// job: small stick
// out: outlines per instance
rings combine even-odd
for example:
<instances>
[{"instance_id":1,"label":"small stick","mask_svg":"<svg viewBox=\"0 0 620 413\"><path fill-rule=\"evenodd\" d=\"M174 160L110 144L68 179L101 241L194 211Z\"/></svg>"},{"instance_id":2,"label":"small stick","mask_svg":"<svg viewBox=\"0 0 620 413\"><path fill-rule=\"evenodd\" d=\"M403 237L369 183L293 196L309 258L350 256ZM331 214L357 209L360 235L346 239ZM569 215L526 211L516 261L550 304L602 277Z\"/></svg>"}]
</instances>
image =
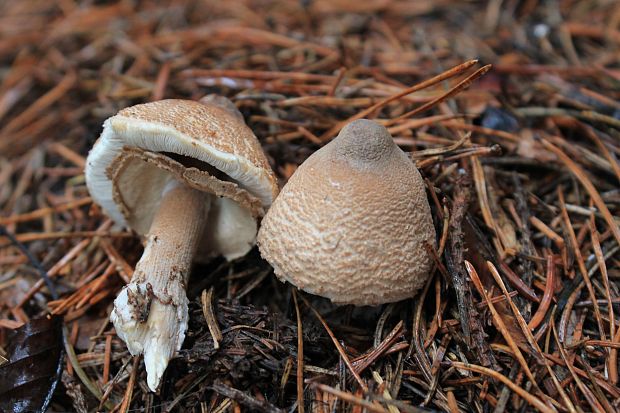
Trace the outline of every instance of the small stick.
<instances>
[{"instance_id":1,"label":"small stick","mask_svg":"<svg viewBox=\"0 0 620 413\"><path fill-rule=\"evenodd\" d=\"M111 355L112 343L113 336L109 333L106 337L105 346L104 360L103 375L103 385L107 384L109 380L110 368Z\"/></svg>"},{"instance_id":2,"label":"small stick","mask_svg":"<svg viewBox=\"0 0 620 413\"><path fill-rule=\"evenodd\" d=\"M83 170L86 164L86 161L84 157L73 150L62 144L58 142L54 142L49 145L49 150L57 154L67 160L73 163L74 165Z\"/></svg>"},{"instance_id":3,"label":"small stick","mask_svg":"<svg viewBox=\"0 0 620 413\"><path fill-rule=\"evenodd\" d=\"M82 241L75 246L47 272L47 275L50 279L56 276L64 266L65 266L79 254L91 242L90 238ZM26 302L30 300L35 293L39 291L42 286L46 283L45 278L44 278L37 281L18 303L16 307L19 308L23 306ZM55 292L50 291L50 292L55 300L59 299Z\"/></svg>"},{"instance_id":4,"label":"small stick","mask_svg":"<svg viewBox=\"0 0 620 413\"><path fill-rule=\"evenodd\" d=\"M563 238L555 232L548 226L538 218L534 216L530 216L530 223L537 229L550 239L557 245L558 249L562 250L565 246Z\"/></svg>"},{"instance_id":5,"label":"small stick","mask_svg":"<svg viewBox=\"0 0 620 413\"><path fill-rule=\"evenodd\" d=\"M119 413L128 413L135 385L140 357L135 355L133 358L132 370L122 402L119 409L118 408Z\"/></svg>"},{"instance_id":6,"label":"small stick","mask_svg":"<svg viewBox=\"0 0 620 413\"><path fill-rule=\"evenodd\" d=\"M301 72L268 71L237 69L186 69L180 73L180 78L205 77L216 77L243 78L265 80L270 80L279 79L316 82L330 82L336 77L332 75L316 74Z\"/></svg>"},{"instance_id":7,"label":"small stick","mask_svg":"<svg viewBox=\"0 0 620 413\"><path fill-rule=\"evenodd\" d=\"M134 269L121 255L116 249L106 238L100 240L100 244L107 256L109 261L114 264L121 277L125 283L129 283L131 278L133 277Z\"/></svg>"},{"instance_id":8,"label":"small stick","mask_svg":"<svg viewBox=\"0 0 620 413\"><path fill-rule=\"evenodd\" d=\"M582 125L582 130L591 138L610 164L619 182L620 182L620 163L617 158L613 156L605 144L601 140L597 134L592 129L592 128L586 125Z\"/></svg>"},{"instance_id":9,"label":"small stick","mask_svg":"<svg viewBox=\"0 0 620 413\"><path fill-rule=\"evenodd\" d=\"M498 272L491 262L487 261L487 265L492 276L506 298L519 326L531 347L535 350L535 356L537 356L538 360L544 364L557 390L568 409L572 413L576 413L575 407L560 384L554 372L549 364L545 359L544 355L526 322L518 308L512 300L507 290L505 285ZM547 403L552 400L547 399Z\"/></svg>"},{"instance_id":10,"label":"small stick","mask_svg":"<svg viewBox=\"0 0 620 413\"><path fill-rule=\"evenodd\" d=\"M467 140L471 138L471 133L466 133L456 142L448 146L436 148L427 149L411 153L411 158L415 160L428 156L442 155L449 152L453 151L457 149L467 142ZM435 118L442 118L447 115L438 116L422 119L425 120ZM396 133L391 130L395 128L389 128L390 133ZM415 119L411 121L420 121L420 119ZM403 125L407 125L411 123L408 122ZM402 125L400 125L396 128L398 128Z\"/></svg>"},{"instance_id":11,"label":"small stick","mask_svg":"<svg viewBox=\"0 0 620 413\"><path fill-rule=\"evenodd\" d=\"M541 143L548 149L558 156L558 157L577 179L587 191L596 206L602 214L617 242L620 244L620 229L614 220L614 216L612 215L603 199L583 170L559 148L554 145L546 139L541 139Z\"/></svg>"},{"instance_id":12,"label":"small stick","mask_svg":"<svg viewBox=\"0 0 620 413\"><path fill-rule=\"evenodd\" d=\"M162 66L157 76L153 89L151 97L151 101L155 101L160 100L164 97L167 84L170 76L171 66L170 61L166 61Z\"/></svg>"},{"instance_id":13,"label":"small stick","mask_svg":"<svg viewBox=\"0 0 620 413\"><path fill-rule=\"evenodd\" d=\"M503 320L497 311L494 305L489 298L474 267L469 261L465 260L465 265L468 273L477 290L486 302L488 307L499 330L502 335L511 349L526 375L536 390L540 391L537 382L530 369L528 364L516 343L512 337Z\"/></svg>"},{"instance_id":14,"label":"small stick","mask_svg":"<svg viewBox=\"0 0 620 413\"><path fill-rule=\"evenodd\" d=\"M100 401L102 400L102 394L98 387L93 384L90 380L88 376L84 371L80 365L73 347L69 341L67 328L63 324L63 337L65 349L67 356L69 360L70 364L82 382L85 386L91 393L94 396ZM107 409L112 410L113 406L109 401L105 401L104 405Z\"/></svg>"},{"instance_id":15,"label":"small stick","mask_svg":"<svg viewBox=\"0 0 620 413\"><path fill-rule=\"evenodd\" d=\"M610 351L609 356L609 362L610 366L614 366L615 374L617 379L618 349L616 346L613 346ZM614 337L613 335L612 342L615 344L620 344L620 328L618 328ZM613 382L611 379L611 370L610 373L610 384L617 385L617 381Z\"/></svg>"},{"instance_id":16,"label":"small stick","mask_svg":"<svg viewBox=\"0 0 620 413\"><path fill-rule=\"evenodd\" d=\"M372 371L372 376L379 386L379 389L383 389L382 392L383 398L387 400L392 400L392 398L386 386L385 382L378 372L376 371ZM399 410L393 405L388 405L388 410L392 413L399 413Z\"/></svg>"},{"instance_id":17,"label":"small stick","mask_svg":"<svg viewBox=\"0 0 620 413\"><path fill-rule=\"evenodd\" d=\"M301 295L299 296L310 309L321 323L332 340L339 353L347 367L350 371L364 392L366 393L368 392L368 388L355 369L341 344L339 342L319 312L310 304L306 298Z\"/></svg>"},{"instance_id":18,"label":"small stick","mask_svg":"<svg viewBox=\"0 0 620 413\"><path fill-rule=\"evenodd\" d=\"M392 102L412 93L434 85L444 80L452 77L461 73L477 63L477 60L471 60L454 67L432 78L405 89L389 97L350 117L344 121L338 122L322 135L318 138L322 141L326 141L330 138L345 125L355 120L369 116L374 112Z\"/></svg>"},{"instance_id":19,"label":"small stick","mask_svg":"<svg viewBox=\"0 0 620 413\"><path fill-rule=\"evenodd\" d=\"M609 393L609 394L615 398L620 398L620 389L617 387L611 384L603 377L599 374L593 374L599 386ZM565 366L566 362L562 358L548 353L544 353L545 358L560 366ZM575 373L580 376L585 378L589 378L588 374L584 371L574 366L573 367ZM552 329L549 329L550 334Z\"/></svg>"},{"instance_id":20,"label":"small stick","mask_svg":"<svg viewBox=\"0 0 620 413\"><path fill-rule=\"evenodd\" d=\"M488 368L461 362L450 362L450 365L456 368L476 372L500 381L532 406L544 413L556 413L555 410L547 406L539 399L521 387L515 384L508 378L500 373Z\"/></svg>"},{"instance_id":21,"label":"small stick","mask_svg":"<svg viewBox=\"0 0 620 413\"><path fill-rule=\"evenodd\" d=\"M611 295L609 278L603 252L600 243L599 235L594 222L594 217L592 217L590 221L588 221L591 234L592 245L599 267L607 301L609 324L609 333L612 340L615 335L615 318ZM610 382L617 385L618 379L618 369L617 364L611 364L610 355L609 353L607 361Z\"/></svg>"},{"instance_id":22,"label":"small stick","mask_svg":"<svg viewBox=\"0 0 620 413\"><path fill-rule=\"evenodd\" d=\"M220 348L219 342L222 341L223 337L213 310L212 301L214 287L212 287L208 290L203 290L201 295L201 299L203 314L213 340L215 350Z\"/></svg>"},{"instance_id":23,"label":"small stick","mask_svg":"<svg viewBox=\"0 0 620 413\"><path fill-rule=\"evenodd\" d=\"M528 286L522 279L519 275L515 274L514 272L505 262L501 261L499 264L500 268L505 276L512 286L518 290L521 294L524 297L530 301L536 303L540 303L540 298L536 294L533 289Z\"/></svg>"},{"instance_id":24,"label":"small stick","mask_svg":"<svg viewBox=\"0 0 620 413\"><path fill-rule=\"evenodd\" d=\"M14 132L27 125L36 118L38 114L64 96L68 90L70 90L78 79L75 71L70 70L58 84L36 100L36 101L9 122L0 131L0 139L8 137L11 132Z\"/></svg>"},{"instance_id":25,"label":"small stick","mask_svg":"<svg viewBox=\"0 0 620 413\"><path fill-rule=\"evenodd\" d=\"M0 218L0 225L7 225L40 219L53 213L58 213L81 207L92 203L92 197L86 197L81 199L64 204L58 205L54 207L49 207L43 208L23 214L10 216L5 218Z\"/></svg>"},{"instance_id":26,"label":"small stick","mask_svg":"<svg viewBox=\"0 0 620 413\"><path fill-rule=\"evenodd\" d=\"M221 383L216 382L210 388L217 393L218 393L237 401L250 409L250 411L258 411L266 413L283 413L283 410L274 406L266 400L257 400L244 392Z\"/></svg>"},{"instance_id":27,"label":"small stick","mask_svg":"<svg viewBox=\"0 0 620 413\"><path fill-rule=\"evenodd\" d=\"M450 409L450 413L459 413L460 411L455 397L453 392L451 391L447 391L447 402Z\"/></svg>"},{"instance_id":28,"label":"small stick","mask_svg":"<svg viewBox=\"0 0 620 413\"><path fill-rule=\"evenodd\" d=\"M472 157L471 159L472 172L476 191L478 195L478 201L484 222L491 230L494 235L492 241L501 258L505 255L502 239L503 232L498 229L497 223L491 210L487 188L487 184L483 167L478 157Z\"/></svg>"},{"instance_id":29,"label":"small stick","mask_svg":"<svg viewBox=\"0 0 620 413\"><path fill-rule=\"evenodd\" d=\"M522 138L517 135L507 132L480 126L463 123L455 120L448 120L439 122L444 126L455 129L460 130L464 130L474 132L485 135L493 136L514 143L522 142Z\"/></svg>"},{"instance_id":30,"label":"small stick","mask_svg":"<svg viewBox=\"0 0 620 413\"><path fill-rule=\"evenodd\" d=\"M573 249L578 266L589 293L590 297L593 302L593 308L599 331L602 339L605 340L606 336L599 307L597 302L596 293L592 284L589 273L586 268L572 224L570 218L567 213L565 208L563 207L561 211L561 216L563 220L573 247ZM563 206L565 203L563 194L559 186L557 191L559 203Z\"/></svg>"},{"instance_id":31,"label":"small stick","mask_svg":"<svg viewBox=\"0 0 620 413\"><path fill-rule=\"evenodd\" d=\"M620 348L620 343L613 341L593 340L585 340L582 345L593 346L597 346L613 348L618 349Z\"/></svg>"},{"instance_id":32,"label":"small stick","mask_svg":"<svg viewBox=\"0 0 620 413\"><path fill-rule=\"evenodd\" d=\"M59 297L56 291L54 284L51 280L50 275L43 267L41 263L37 260L23 244L17 240L13 234L7 230L5 226L0 224L0 235L6 236L26 257L31 264L36 268L41 278L37 283L41 283L41 287L44 282L47 286L53 299L57 300ZM16 306L20 307L24 304Z\"/></svg>"},{"instance_id":33,"label":"small stick","mask_svg":"<svg viewBox=\"0 0 620 413\"><path fill-rule=\"evenodd\" d=\"M562 344L559 339L555 325L555 323L552 316L550 321L551 329L562 358L564 361L566 366L578 387L581 391L590 405L593 411L604 411L603 407L596 399L589 389L584 384L579 378L576 373L572 364L568 362L569 357L566 352Z\"/></svg>"},{"instance_id":34,"label":"small stick","mask_svg":"<svg viewBox=\"0 0 620 413\"><path fill-rule=\"evenodd\" d=\"M16 234L15 237L19 242L30 242L44 240L57 239L80 238L107 237L105 238L130 238L136 236L129 232L120 232L98 231L76 231L74 232L51 232L41 233L37 232ZM0 248L4 247L6 245L0 245Z\"/></svg>"},{"instance_id":35,"label":"small stick","mask_svg":"<svg viewBox=\"0 0 620 413\"><path fill-rule=\"evenodd\" d=\"M395 118L389 121L388 126L400 120L408 118L426 110L442 102L459 93L470 86L477 79L485 74L491 69L492 65L489 64L479 69L471 75L467 77L445 93L421 106Z\"/></svg>"},{"instance_id":36,"label":"small stick","mask_svg":"<svg viewBox=\"0 0 620 413\"><path fill-rule=\"evenodd\" d=\"M402 332L404 325L402 319L377 347L373 348L368 354L357 360L353 362L354 367L357 373L361 373L376 360L389 349L391 348L394 343L398 338Z\"/></svg>"},{"instance_id":37,"label":"small stick","mask_svg":"<svg viewBox=\"0 0 620 413\"><path fill-rule=\"evenodd\" d=\"M334 96L337 89L339 85L347 71L346 67L341 67L338 71L337 77L333 81L332 85L327 94L327 96Z\"/></svg>"},{"instance_id":38,"label":"small stick","mask_svg":"<svg viewBox=\"0 0 620 413\"><path fill-rule=\"evenodd\" d=\"M104 284L111 275L115 273L115 268L111 265L109 265L105 272L102 275L91 282L88 288L89 291L75 304L75 309L79 309L91 300L95 296L100 293L103 288Z\"/></svg>"},{"instance_id":39,"label":"small stick","mask_svg":"<svg viewBox=\"0 0 620 413\"><path fill-rule=\"evenodd\" d=\"M543 296L539 306L535 314L531 318L528 327L531 331L537 328L544 319L545 316L553 298L555 286L555 273L556 273L553 254L549 254L547 257L547 264L546 283Z\"/></svg>"},{"instance_id":40,"label":"small stick","mask_svg":"<svg viewBox=\"0 0 620 413\"><path fill-rule=\"evenodd\" d=\"M297 372L296 376L297 380L297 409L299 413L304 413L304 405L303 382L303 369L304 363L303 354L303 341L302 322L297 297L297 293L295 288L292 289L294 303L296 312L297 326L297 363Z\"/></svg>"},{"instance_id":41,"label":"small stick","mask_svg":"<svg viewBox=\"0 0 620 413\"><path fill-rule=\"evenodd\" d=\"M326 393L331 394L343 400L352 404L361 406L369 411L377 413L391 413L379 405L366 400L362 399L351 394L340 390L335 389L326 385L317 383L312 386L321 391Z\"/></svg>"}]
</instances>

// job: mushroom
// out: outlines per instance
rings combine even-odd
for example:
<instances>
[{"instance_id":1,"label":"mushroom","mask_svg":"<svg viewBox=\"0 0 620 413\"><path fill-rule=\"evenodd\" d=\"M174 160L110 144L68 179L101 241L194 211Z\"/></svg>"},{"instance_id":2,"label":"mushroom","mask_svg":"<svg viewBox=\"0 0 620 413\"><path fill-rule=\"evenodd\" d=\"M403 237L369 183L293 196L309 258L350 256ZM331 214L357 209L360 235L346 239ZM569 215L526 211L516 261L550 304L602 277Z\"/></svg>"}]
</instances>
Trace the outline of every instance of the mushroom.
<instances>
[{"instance_id":1,"label":"mushroom","mask_svg":"<svg viewBox=\"0 0 620 413\"><path fill-rule=\"evenodd\" d=\"M260 253L273 267L278 277L308 292L329 298L337 304L374 305L397 301L413 296L430 276L431 260L425 242L435 246L435 232L422 178L413 163L393 141L387 129L373 121L362 119L347 124L334 140L310 156L294 173L264 217L257 237Z\"/></svg>"},{"instance_id":2,"label":"mushroom","mask_svg":"<svg viewBox=\"0 0 620 413\"><path fill-rule=\"evenodd\" d=\"M129 284L125 286L115 300L111 318L117 333L133 355L144 354L149 389L155 391L170 359L183 343L188 320L188 301L185 290L194 257L203 258L220 254L229 260L245 255L255 243L258 219L271 204L278 191L276 180L258 141L232 102L220 97L208 97L200 102L181 100L164 100L126 108L105 121L102 134L88 155L85 173L87 186L94 200L116 223L130 227L145 238L145 248Z\"/></svg>"}]
</instances>

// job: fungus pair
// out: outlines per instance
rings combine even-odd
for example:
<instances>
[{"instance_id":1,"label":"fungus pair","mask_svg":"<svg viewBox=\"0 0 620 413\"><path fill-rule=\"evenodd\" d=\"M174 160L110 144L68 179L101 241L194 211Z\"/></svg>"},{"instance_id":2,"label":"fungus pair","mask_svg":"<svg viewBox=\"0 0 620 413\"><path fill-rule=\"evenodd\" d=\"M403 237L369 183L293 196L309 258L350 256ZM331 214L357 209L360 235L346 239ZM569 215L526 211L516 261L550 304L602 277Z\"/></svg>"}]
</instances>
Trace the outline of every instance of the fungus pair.
<instances>
[{"instance_id":1,"label":"fungus pair","mask_svg":"<svg viewBox=\"0 0 620 413\"><path fill-rule=\"evenodd\" d=\"M125 108L105 122L104 131L87 158L86 181L94 200L119 224L131 227L145 239L145 249L130 282L117 297L110 317L118 334L133 355L144 354L148 386L155 391L170 359L183 343L188 319L186 287L192 262L220 254L230 260L245 255L258 240L261 255L270 262L279 278L311 293L324 296L339 304L374 305L412 297L427 279L431 262L423 245L426 241L434 245L434 231L422 180L415 166L395 144L385 128L372 121L358 120L347 125L333 141L316 152L301 165L279 195L275 177L256 138L232 103L222 97L208 97L202 101L166 100ZM257 222L263 215L262 226L257 236Z\"/></svg>"}]
</instances>

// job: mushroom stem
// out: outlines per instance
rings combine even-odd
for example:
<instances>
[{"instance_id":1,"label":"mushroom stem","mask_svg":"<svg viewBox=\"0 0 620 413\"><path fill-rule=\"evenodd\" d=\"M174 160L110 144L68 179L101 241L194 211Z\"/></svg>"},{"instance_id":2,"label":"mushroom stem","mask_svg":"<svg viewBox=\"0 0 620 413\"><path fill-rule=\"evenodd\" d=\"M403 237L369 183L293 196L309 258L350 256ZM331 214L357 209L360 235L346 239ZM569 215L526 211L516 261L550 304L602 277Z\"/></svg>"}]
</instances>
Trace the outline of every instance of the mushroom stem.
<instances>
[{"instance_id":1,"label":"mushroom stem","mask_svg":"<svg viewBox=\"0 0 620 413\"><path fill-rule=\"evenodd\" d=\"M148 385L151 390L155 391L170 359L181 348L187 327L188 315L188 301L185 290L193 258L202 234L211 200L209 195L193 189L175 181L171 181L164 189L158 209L154 216L146 241L144 252L136 267L131 282L125 286L115 301L111 317L119 337L124 340L132 356L144 353Z\"/></svg>"}]
</instances>

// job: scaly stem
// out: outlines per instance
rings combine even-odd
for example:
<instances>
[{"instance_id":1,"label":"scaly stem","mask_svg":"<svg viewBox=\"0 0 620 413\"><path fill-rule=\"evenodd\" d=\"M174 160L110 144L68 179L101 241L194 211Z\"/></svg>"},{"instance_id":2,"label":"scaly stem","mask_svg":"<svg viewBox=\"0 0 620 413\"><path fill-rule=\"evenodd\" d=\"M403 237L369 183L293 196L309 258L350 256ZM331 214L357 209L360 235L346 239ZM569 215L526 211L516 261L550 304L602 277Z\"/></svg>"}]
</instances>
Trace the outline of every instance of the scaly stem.
<instances>
[{"instance_id":1,"label":"scaly stem","mask_svg":"<svg viewBox=\"0 0 620 413\"><path fill-rule=\"evenodd\" d=\"M176 351L180 349L184 340L188 317L188 301L185 290L193 258L202 234L210 204L210 196L174 181L168 184L163 192L161 200L147 236L145 250L135 269L131 282L125 286L115 301L111 317L118 335L127 345L131 355L144 354L148 386L153 392L157 388L169 361Z\"/></svg>"}]
</instances>

